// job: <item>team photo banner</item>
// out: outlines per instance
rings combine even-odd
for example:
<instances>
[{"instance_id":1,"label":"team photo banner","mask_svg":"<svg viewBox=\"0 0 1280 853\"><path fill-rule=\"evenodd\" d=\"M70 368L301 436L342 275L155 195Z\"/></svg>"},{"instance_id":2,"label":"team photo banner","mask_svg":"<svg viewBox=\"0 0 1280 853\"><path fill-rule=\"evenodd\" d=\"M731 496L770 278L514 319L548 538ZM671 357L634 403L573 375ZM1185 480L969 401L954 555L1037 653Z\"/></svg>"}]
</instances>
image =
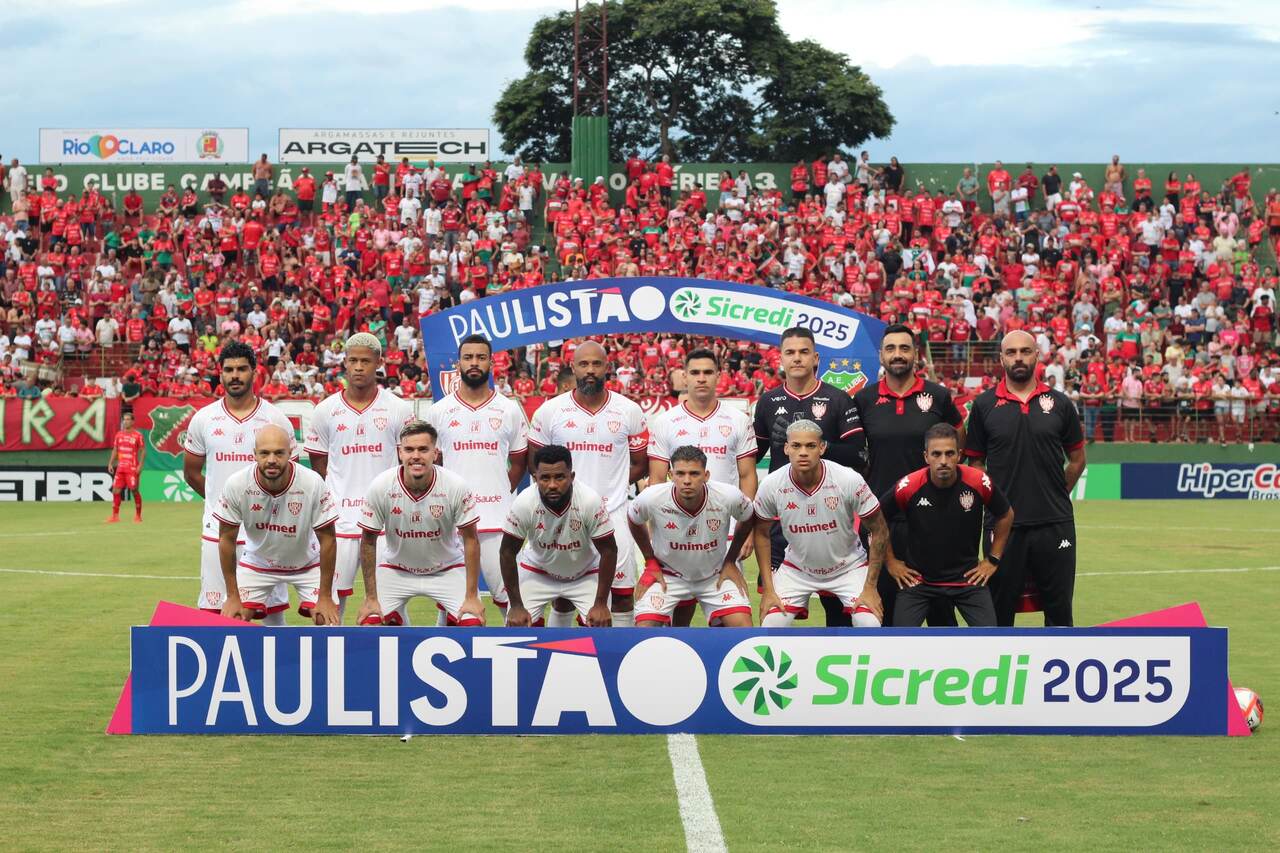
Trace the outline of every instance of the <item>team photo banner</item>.
<instances>
[{"instance_id":1,"label":"team photo banner","mask_svg":"<svg viewBox=\"0 0 1280 853\"><path fill-rule=\"evenodd\" d=\"M606 630L534 629L173 627L132 628L132 673L113 732L144 734L633 734L681 732L699 734L1083 734L1228 735L1227 631L1220 628L948 629L907 630L743 629Z\"/></svg>"},{"instance_id":2,"label":"team photo banner","mask_svg":"<svg viewBox=\"0 0 1280 853\"><path fill-rule=\"evenodd\" d=\"M631 277L582 280L518 290L461 305L423 318L421 326L434 399L450 392L458 382L456 364L458 342L472 333L486 336L496 349L510 349L544 342L596 335L666 332L709 336L777 345L784 330L795 325L812 330L820 357L819 378L852 393L877 374L879 342L885 326L879 319L825 302L769 288L705 279L655 277Z\"/></svg>"},{"instance_id":3,"label":"team photo banner","mask_svg":"<svg viewBox=\"0 0 1280 853\"><path fill-rule=\"evenodd\" d=\"M43 128L39 131L39 159L42 164L67 163L245 163L249 161L248 128L122 128L105 126L79 129Z\"/></svg>"},{"instance_id":4,"label":"team photo banner","mask_svg":"<svg viewBox=\"0 0 1280 853\"><path fill-rule=\"evenodd\" d=\"M382 154L389 162L398 163L404 156L415 162L433 159L440 163L479 163L490 159L489 129L370 129L280 128L279 133L279 162L330 162L345 161L354 155L369 164ZM372 173L367 173L365 178L372 182Z\"/></svg>"}]
</instances>

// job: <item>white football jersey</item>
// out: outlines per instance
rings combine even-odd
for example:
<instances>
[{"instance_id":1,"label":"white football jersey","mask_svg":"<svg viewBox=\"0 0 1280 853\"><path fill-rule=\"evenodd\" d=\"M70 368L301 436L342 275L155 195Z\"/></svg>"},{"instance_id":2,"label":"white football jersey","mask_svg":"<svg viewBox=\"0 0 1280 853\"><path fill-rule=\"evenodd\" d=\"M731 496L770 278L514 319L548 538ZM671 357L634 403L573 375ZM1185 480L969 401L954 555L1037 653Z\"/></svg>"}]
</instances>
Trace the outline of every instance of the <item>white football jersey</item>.
<instances>
[{"instance_id":1,"label":"white football jersey","mask_svg":"<svg viewBox=\"0 0 1280 853\"><path fill-rule=\"evenodd\" d=\"M336 535L345 538L360 538L361 511L368 486L377 475L400 464L396 451L401 427L414 416L413 404L380 387L375 398L364 410L353 409L341 392L331 395L318 404L312 413L304 445L306 452L328 455L326 482L334 495L340 512Z\"/></svg>"},{"instance_id":2,"label":"white football jersey","mask_svg":"<svg viewBox=\"0 0 1280 853\"><path fill-rule=\"evenodd\" d=\"M432 574L464 566L462 547L458 529L478 523L479 519L472 494L462 477L435 465L432 481L424 493L413 493L402 478L403 469L398 466L375 477L366 492L360 525L363 530L386 535L379 566L420 574Z\"/></svg>"},{"instance_id":3,"label":"white football jersey","mask_svg":"<svg viewBox=\"0 0 1280 853\"><path fill-rule=\"evenodd\" d=\"M613 534L612 521L601 497L593 490L575 479L569 505L558 515L543 503L536 484L525 489L513 501L503 527L504 532L527 543L518 558L520 566L564 580L575 580L598 568L599 556L592 541Z\"/></svg>"},{"instance_id":4,"label":"white football jersey","mask_svg":"<svg viewBox=\"0 0 1280 853\"><path fill-rule=\"evenodd\" d=\"M424 417L437 431L442 467L464 476L478 507L480 521L479 533L500 531L513 497L508 476L508 459L510 455L526 452L528 444L528 424L520 404L495 391L485 403L473 408L452 393L433 404Z\"/></svg>"},{"instance_id":5,"label":"white football jersey","mask_svg":"<svg viewBox=\"0 0 1280 853\"><path fill-rule=\"evenodd\" d=\"M319 563L319 545L313 531L336 521L338 514L332 493L317 473L291 461L289 482L281 493L273 494L259 481L256 465L236 471L227 479L214 514L215 521L242 525L246 542L239 565L256 571L272 573L292 573L317 567Z\"/></svg>"},{"instance_id":6,"label":"white football jersey","mask_svg":"<svg viewBox=\"0 0 1280 853\"><path fill-rule=\"evenodd\" d=\"M731 536L732 522L744 523L754 516L753 503L735 487L712 480L706 485L701 505L693 514L677 503L674 483L661 483L647 487L628 507L628 519L638 525L650 524L650 536L655 556L664 567L678 577L693 581L701 581L716 576L722 568Z\"/></svg>"},{"instance_id":7,"label":"white football jersey","mask_svg":"<svg viewBox=\"0 0 1280 853\"><path fill-rule=\"evenodd\" d=\"M577 402L575 392L570 391L549 400L536 410L530 424L529 443L536 447L558 444L570 449L577 483L586 485L602 497L611 511L625 506L630 480L630 451L646 449L648 442L648 434L644 415L638 404L619 394L608 392L606 401L598 411L590 412Z\"/></svg>"},{"instance_id":8,"label":"white football jersey","mask_svg":"<svg viewBox=\"0 0 1280 853\"><path fill-rule=\"evenodd\" d=\"M648 453L651 458L669 462L672 454L677 448L686 445L695 445L707 455L707 466L711 481L739 487L738 459L756 456L757 445L752 424L746 413L719 403L707 417L701 418L689 411L683 402L678 407L663 411L654 418L649 427L650 437Z\"/></svg>"},{"instance_id":9,"label":"white football jersey","mask_svg":"<svg viewBox=\"0 0 1280 853\"><path fill-rule=\"evenodd\" d=\"M255 463L254 450L256 433L263 427L273 424L284 428L290 436L294 436L294 429L288 418L272 403L259 399L254 410L242 419L238 419L227 410L224 400L213 402L196 412L189 422L183 441L184 449L195 455L204 456L205 492L202 531L203 538L216 542L219 535L219 524L213 517L226 482L233 473Z\"/></svg>"},{"instance_id":10,"label":"white football jersey","mask_svg":"<svg viewBox=\"0 0 1280 853\"><path fill-rule=\"evenodd\" d=\"M758 517L778 519L788 544L783 559L784 564L802 572L821 578L831 577L865 564L868 558L855 526L855 518L865 518L879 509L879 503L871 488L858 473L847 467L822 459L822 478L813 491L806 491L793 481L790 463L767 475L760 484L755 501L755 510Z\"/></svg>"}]
</instances>

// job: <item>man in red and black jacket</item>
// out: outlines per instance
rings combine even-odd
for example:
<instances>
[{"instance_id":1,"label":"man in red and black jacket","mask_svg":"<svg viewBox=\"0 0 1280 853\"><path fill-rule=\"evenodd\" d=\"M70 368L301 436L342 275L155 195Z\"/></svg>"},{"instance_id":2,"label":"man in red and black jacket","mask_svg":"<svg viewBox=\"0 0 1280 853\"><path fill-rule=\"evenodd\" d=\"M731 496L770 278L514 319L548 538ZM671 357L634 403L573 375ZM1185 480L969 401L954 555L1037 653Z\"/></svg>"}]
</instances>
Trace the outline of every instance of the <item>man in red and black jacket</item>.
<instances>
[{"instance_id":1,"label":"man in red and black jacket","mask_svg":"<svg viewBox=\"0 0 1280 853\"><path fill-rule=\"evenodd\" d=\"M998 555L1004 558L992 584L998 626L1012 626L1029 576L1038 589L1046 626L1072 627L1077 542L1070 494L1085 467L1084 436L1079 416L1071 399L1036 379L1037 347L1030 333L1015 330L1004 337L999 351L1006 378L974 399L967 424L966 455L974 467L984 467L993 482L1006 494L1018 517L1007 548Z\"/></svg>"},{"instance_id":2,"label":"man in red and black jacket","mask_svg":"<svg viewBox=\"0 0 1280 853\"><path fill-rule=\"evenodd\" d=\"M960 433L952 426L943 422L932 427L925 434L924 456L927 466L905 476L880 498L886 520L902 519L907 529L904 552L891 540L885 564L898 589L893 617L893 627L919 628L937 600L959 609L969 627L995 627L997 615L987 583L997 571L1014 522L1014 513L1008 501L987 474L973 467L960 465ZM978 558L984 523L984 513L993 525L993 540L985 559Z\"/></svg>"}]
</instances>

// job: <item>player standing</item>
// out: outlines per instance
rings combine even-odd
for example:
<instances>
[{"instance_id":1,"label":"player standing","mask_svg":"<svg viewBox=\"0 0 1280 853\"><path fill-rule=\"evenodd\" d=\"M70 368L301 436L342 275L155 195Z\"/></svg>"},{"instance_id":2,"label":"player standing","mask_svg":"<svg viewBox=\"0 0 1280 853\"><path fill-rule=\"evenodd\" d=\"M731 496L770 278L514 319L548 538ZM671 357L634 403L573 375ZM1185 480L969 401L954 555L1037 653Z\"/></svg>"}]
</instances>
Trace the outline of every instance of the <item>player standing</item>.
<instances>
[{"instance_id":1,"label":"player standing","mask_svg":"<svg viewBox=\"0 0 1280 853\"><path fill-rule=\"evenodd\" d=\"M984 467L994 483L1005 493L1016 514L1013 531L992 584L997 626L1012 626L1029 574L1039 591L1046 626L1073 626L1073 598L1076 567L1076 538L1070 494L1086 465L1083 430L1077 410L1068 396L1035 379L1038 351L1034 338L1025 331L1007 333L999 345L1005 378L972 401L965 452L975 467Z\"/></svg>"},{"instance_id":2,"label":"player standing","mask_svg":"<svg viewBox=\"0 0 1280 853\"><path fill-rule=\"evenodd\" d=\"M267 610L268 600L282 581L295 588L300 600L299 613L313 617L318 625L338 625L337 608L332 595L335 552L334 528L338 515L332 494L319 475L293 462L293 431L269 424L258 431L254 446L255 464L235 472L227 479L213 516L220 526L219 557L227 593L221 615L246 620ZM243 528L245 539L244 555L237 557L238 532Z\"/></svg>"},{"instance_id":3,"label":"player standing","mask_svg":"<svg viewBox=\"0 0 1280 853\"><path fill-rule=\"evenodd\" d=\"M113 475L113 506L111 516L107 519L107 523L118 523L122 494L125 489L131 490L135 506L134 523L142 523L142 502L139 486L139 475L145 459L145 442L142 436L134 427L134 417L131 411L122 414L121 428L114 437L111 452L106 470Z\"/></svg>"},{"instance_id":4,"label":"player standing","mask_svg":"<svg viewBox=\"0 0 1280 853\"><path fill-rule=\"evenodd\" d=\"M590 627L608 627L612 622L608 602L618 556L611 517L602 497L585 485L576 482L571 451L561 445L548 445L534 451L531 471L534 483L515 498L505 521L500 557L508 597L507 626L524 627L540 624L543 608L558 600L567 600Z\"/></svg>"},{"instance_id":5,"label":"player standing","mask_svg":"<svg viewBox=\"0 0 1280 853\"><path fill-rule=\"evenodd\" d=\"M429 423L414 420L405 425L399 433L398 454L401 464L376 476L369 487L361 511L361 537L360 556L366 598L359 611L358 624L382 624L384 612L403 610L412 597L429 596L446 613L452 625L483 626L485 612L478 593L480 547L476 530L479 520L473 495L462 477L435 465L437 435ZM377 553L379 537L385 537L382 556Z\"/></svg>"},{"instance_id":6,"label":"player standing","mask_svg":"<svg viewBox=\"0 0 1280 853\"><path fill-rule=\"evenodd\" d=\"M858 408L852 398L842 390L818 379L820 360L812 331L803 327L792 327L782 333L780 345L784 384L762 395L756 403L754 421L759 459L768 452L770 473L788 464L785 449L788 426L801 419L817 423L821 429L826 459L856 471L866 470L866 444ZM825 596L822 600L828 626L849 626L851 622L841 603ZM779 524L773 527L772 569L777 571L788 542Z\"/></svg>"},{"instance_id":7,"label":"player standing","mask_svg":"<svg viewBox=\"0 0 1280 853\"><path fill-rule=\"evenodd\" d=\"M626 523L628 486L646 476L648 434L643 413L636 403L604 388L607 364L604 346L589 340L579 344L574 353L572 368L577 387L544 403L533 415L528 442L535 449L555 444L567 447L573 455L573 468L587 487L601 496L611 516L618 557L612 584L610 605L614 626L633 626L634 588L637 571L637 552ZM571 624L572 612L555 608L548 626L561 627Z\"/></svg>"},{"instance_id":8,"label":"player standing","mask_svg":"<svg viewBox=\"0 0 1280 853\"><path fill-rule=\"evenodd\" d=\"M213 515L228 479L233 473L255 463L253 451L256 433L263 428L273 424L291 432L292 426L286 416L270 402L258 398L252 391L256 359L254 351L246 344L235 342L224 346L218 356L223 399L205 406L191 418L184 437L184 477L187 484L205 500L202 524L201 589L197 607L220 613L228 595L219 555L220 526ZM269 598L263 624L283 625L288 602L287 591L282 584ZM243 534L236 544L245 545Z\"/></svg>"},{"instance_id":9,"label":"player standing","mask_svg":"<svg viewBox=\"0 0 1280 853\"><path fill-rule=\"evenodd\" d=\"M464 477L474 497L479 516L480 569L495 604L504 611L507 603L499 557L503 523L515 492L527 469L528 431L527 420L519 404L491 389L492 351L490 342L483 335L471 335L460 342L458 354L459 388L431 406L424 419L436 429L441 466Z\"/></svg>"},{"instance_id":10,"label":"player standing","mask_svg":"<svg viewBox=\"0 0 1280 853\"><path fill-rule=\"evenodd\" d=\"M401 428L413 418L413 405L378 384L377 371L382 362L381 341L370 333L360 332L350 336L345 343L344 373L348 387L324 399L312 413L304 446L314 470L323 477L335 497L339 510L337 530L336 585L339 619L345 615L346 599L352 595L360 557L362 533L360 523L365 494L375 476L398 465L396 447Z\"/></svg>"},{"instance_id":11,"label":"player standing","mask_svg":"<svg viewBox=\"0 0 1280 853\"><path fill-rule=\"evenodd\" d=\"M628 523L633 537L645 560L645 571L637 587L636 624L647 627L670 623L677 604L690 598L700 603L709 624L714 620L727 627L751 627L751 606L744 579L735 561L751 532L754 513L751 500L735 487L709 479L708 456L698 447L684 444L669 455L673 482L661 481L645 489L628 507ZM731 537L730 532L735 521L738 527Z\"/></svg>"},{"instance_id":12,"label":"player standing","mask_svg":"<svg viewBox=\"0 0 1280 853\"><path fill-rule=\"evenodd\" d=\"M986 474L971 466L960 465L960 435L954 427L944 423L929 428L924 442L926 467L907 474L883 494L880 505L891 525L901 519L902 535L891 535L885 568L898 590L892 624L896 627L919 628L936 600L945 602L948 610L958 607L969 627L996 627L996 617L988 583L1000 563L1015 516L1007 500ZM993 520L994 539L986 560L978 557L984 514Z\"/></svg>"},{"instance_id":13,"label":"player standing","mask_svg":"<svg viewBox=\"0 0 1280 853\"><path fill-rule=\"evenodd\" d=\"M821 427L812 421L799 419L787 428L785 450L789 464L767 475L761 483L756 498L754 532L757 556L763 566L771 555L771 526L776 519L786 534L786 550L776 572L762 572L761 619L762 627L786 627L799 615L807 614L809 598L814 594L834 596L855 627L880 627L883 609L877 592L877 579L887 547L888 529L873 491L857 472L822 457L826 450ZM868 526L870 534L870 556L861 542L855 518Z\"/></svg>"},{"instance_id":14,"label":"player standing","mask_svg":"<svg viewBox=\"0 0 1280 853\"><path fill-rule=\"evenodd\" d=\"M866 478L874 493L881 497L902 478L919 469L925 434L935 425L945 423L957 428L963 446L963 420L946 388L917 376L915 372L918 352L915 333L903 323L888 326L882 337L879 356L884 375L879 382L864 386L854 396L864 429L870 455L870 463ZM898 585L888 572L881 572L878 590L884 607L886 626L892 626ZM956 626L954 610L946 600L937 599L927 621L932 626ZM894 550L900 555L907 553L905 517L900 515L889 523Z\"/></svg>"}]
</instances>

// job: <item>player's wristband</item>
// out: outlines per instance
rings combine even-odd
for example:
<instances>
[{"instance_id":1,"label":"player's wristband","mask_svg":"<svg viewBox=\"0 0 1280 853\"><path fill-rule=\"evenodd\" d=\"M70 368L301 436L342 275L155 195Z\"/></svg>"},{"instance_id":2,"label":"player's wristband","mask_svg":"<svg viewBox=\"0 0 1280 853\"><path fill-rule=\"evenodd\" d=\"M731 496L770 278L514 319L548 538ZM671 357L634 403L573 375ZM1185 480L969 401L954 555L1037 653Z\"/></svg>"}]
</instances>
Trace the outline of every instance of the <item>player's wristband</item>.
<instances>
[{"instance_id":1,"label":"player's wristband","mask_svg":"<svg viewBox=\"0 0 1280 853\"><path fill-rule=\"evenodd\" d=\"M993 555L987 554L987 561L992 565L996 567L1000 565L1001 560L1000 556Z\"/></svg>"},{"instance_id":2,"label":"player's wristband","mask_svg":"<svg viewBox=\"0 0 1280 853\"><path fill-rule=\"evenodd\" d=\"M661 575L661 566L658 560L655 558L646 561L645 568L641 580L646 586L657 582Z\"/></svg>"}]
</instances>

